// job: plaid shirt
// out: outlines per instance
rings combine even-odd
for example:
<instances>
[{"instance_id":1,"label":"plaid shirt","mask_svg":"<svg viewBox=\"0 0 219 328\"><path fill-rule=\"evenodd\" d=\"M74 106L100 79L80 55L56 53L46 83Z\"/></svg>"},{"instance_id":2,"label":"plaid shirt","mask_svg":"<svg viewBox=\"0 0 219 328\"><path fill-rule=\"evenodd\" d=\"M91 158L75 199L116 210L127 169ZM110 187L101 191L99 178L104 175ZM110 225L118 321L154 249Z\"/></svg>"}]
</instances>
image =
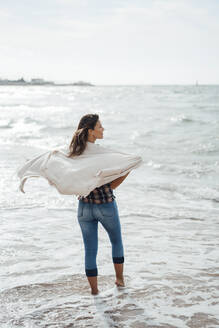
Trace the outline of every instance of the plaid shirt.
<instances>
[{"instance_id":1,"label":"plaid shirt","mask_svg":"<svg viewBox=\"0 0 219 328\"><path fill-rule=\"evenodd\" d=\"M78 197L78 200L82 200L84 202L89 203L93 203L98 204L111 202L116 198L111 187L110 188L110 183L108 183L96 188L92 191L91 190L90 194L85 197L81 196Z\"/></svg>"}]
</instances>

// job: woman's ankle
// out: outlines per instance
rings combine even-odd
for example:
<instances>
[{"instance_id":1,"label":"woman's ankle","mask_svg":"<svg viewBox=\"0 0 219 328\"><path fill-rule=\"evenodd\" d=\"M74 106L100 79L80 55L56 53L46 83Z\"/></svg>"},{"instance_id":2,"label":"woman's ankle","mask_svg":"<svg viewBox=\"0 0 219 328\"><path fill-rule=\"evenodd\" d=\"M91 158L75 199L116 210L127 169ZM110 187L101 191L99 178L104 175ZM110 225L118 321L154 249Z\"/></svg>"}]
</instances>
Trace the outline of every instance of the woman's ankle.
<instances>
[{"instance_id":1,"label":"woman's ankle","mask_svg":"<svg viewBox=\"0 0 219 328\"><path fill-rule=\"evenodd\" d=\"M90 285L91 290L91 294L94 295L98 294L99 290L98 292L98 287L97 276L93 276L91 277L87 276L88 281Z\"/></svg>"},{"instance_id":2,"label":"woman's ankle","mask_svg":"<svg viewBox=\"0 0 219 328\"><path fill-rule=\"evenodd\" d=\"M116 279L121 280L123 280L124 279L123 274L123 263L114 263L115 272L116 276Z\"/></svg>"},{"instance_id":3,"label":"woman's ankle","mask_svg":"<svg viewBox=\"0 0 219 328\"><path fill-rule=\"evenodd\" d=\"M97 289L91 289L91 293L92 295L96 295L99 294L99 290Z\"/></svg>"}]
</instances>

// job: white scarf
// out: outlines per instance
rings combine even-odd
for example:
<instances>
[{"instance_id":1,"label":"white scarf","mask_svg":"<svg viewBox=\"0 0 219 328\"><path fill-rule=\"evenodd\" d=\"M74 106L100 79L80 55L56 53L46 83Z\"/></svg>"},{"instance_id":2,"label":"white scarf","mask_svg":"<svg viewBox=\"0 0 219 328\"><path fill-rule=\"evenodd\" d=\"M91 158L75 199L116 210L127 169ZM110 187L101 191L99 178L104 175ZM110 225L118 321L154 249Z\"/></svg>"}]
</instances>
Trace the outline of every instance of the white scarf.
<instances>
[{"instance_id":1,"label":"white scarf","mask_svg":"<svg viewBox=\"0 0 219 328\"><path fill-rule=\"evenodd\" d=\"M121 152L116 150L110 149L91 142L87 142L85 150L81 155L70 158L67 157L66 147L59 150L48 151L30 160L23 166L18 169L17 174L21 181L19 187L20 191L24 192L23 188L25 183L28 178L37 177L43 177L48 180L49 184L55 187L60 194L69 195L86 196L97 187L110 182L117 178L125 175L132 170L140 166L143 162L142 157Z\"/></svg>"}]
</instances>

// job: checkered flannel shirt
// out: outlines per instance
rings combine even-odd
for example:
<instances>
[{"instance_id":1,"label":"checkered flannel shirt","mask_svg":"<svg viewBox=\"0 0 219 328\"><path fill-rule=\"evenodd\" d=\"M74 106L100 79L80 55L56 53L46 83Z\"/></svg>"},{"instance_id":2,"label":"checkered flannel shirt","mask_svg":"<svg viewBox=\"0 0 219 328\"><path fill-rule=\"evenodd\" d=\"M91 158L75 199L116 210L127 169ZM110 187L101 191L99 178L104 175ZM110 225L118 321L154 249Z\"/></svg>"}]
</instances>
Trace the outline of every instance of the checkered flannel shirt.
<instances>
[{"instance_id":1,"label":"checkered flannel shirt","mask_svg":"<svg viewBox=\"0 0 219 328\"><path fill-rule=\"evenodd\" d=\"M86 203L93 203L98 204L111 202L116 198L111 187L110 188L110 183L108 183L96 188L92 191L91 190L90 194L85 197L81 196L78 197L78 201L79 199Z\"/></svg>"}]
</instances>

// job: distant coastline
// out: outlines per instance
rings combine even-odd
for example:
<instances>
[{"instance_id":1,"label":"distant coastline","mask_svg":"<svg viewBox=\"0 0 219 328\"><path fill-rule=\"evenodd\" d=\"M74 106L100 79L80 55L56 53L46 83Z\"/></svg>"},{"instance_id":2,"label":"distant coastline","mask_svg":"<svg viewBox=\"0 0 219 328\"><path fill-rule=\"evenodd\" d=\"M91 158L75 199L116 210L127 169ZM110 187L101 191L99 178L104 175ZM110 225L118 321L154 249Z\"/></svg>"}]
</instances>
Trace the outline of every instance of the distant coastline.
<instances>
[{"instance_id":1,"label":"distant coastline","mask_svg":"<svg viewBox=\"0 0 219 328\"><path fill-rule=\"evenodd\" d=\"M47 81L41 78L38 78L32 79L28 82L22 78L17 80L0 79L0 85L10 85L30 86L94 86L94 85L88 82L80 81L72 83L56 83L52 81Z\"/></svg>"}]
</instances>

